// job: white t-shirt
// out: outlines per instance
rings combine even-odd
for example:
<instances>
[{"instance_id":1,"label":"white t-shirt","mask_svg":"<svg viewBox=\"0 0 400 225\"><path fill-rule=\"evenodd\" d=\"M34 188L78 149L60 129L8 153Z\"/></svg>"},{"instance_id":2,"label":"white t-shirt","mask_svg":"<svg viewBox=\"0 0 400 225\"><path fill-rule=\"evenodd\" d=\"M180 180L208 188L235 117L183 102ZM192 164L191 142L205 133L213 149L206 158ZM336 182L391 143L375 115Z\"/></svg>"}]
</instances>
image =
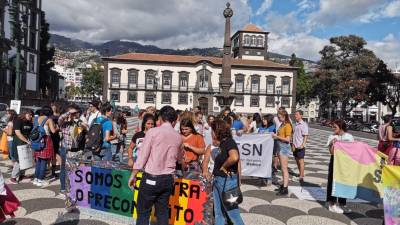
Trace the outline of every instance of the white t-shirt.
<instances>
[{"instance_id":1,"label":"white t-shirt","mask_svg":"<svg viewBox=\"0 0 400 225\"><path fill-rule=\"evenodd\" d=\"M90 127L94 119L96 119L96 118L101 116L101 114L98 110L96 113L90 113L89 117L88 118L88 124Z\"/></svg>"},{"instance_id":2,"label":"white t-shirt","mask_svg":"<svg viewBox=\"0 0 400 225\"><path fill-rule=\"evenodd\" d=\"M258 130L256 121L252 121L250 125L249 130L253 129L253 132L251 133L258 133Z\"/></svg>"},{"instance_id":3,"label":"white t-shirt","mask_svg":"<svg viewBox=\"0 0 400 225\"><path fill-rule=\"evenodd\" d=\"M326 145L327 146L329 146L331 142L335 139L338 141L346 141L350 142L354 141L354 137L350 134L349 133L345 133L342 135L330 135L328 139L328 141Z\"/></svg>"}]
</instances>

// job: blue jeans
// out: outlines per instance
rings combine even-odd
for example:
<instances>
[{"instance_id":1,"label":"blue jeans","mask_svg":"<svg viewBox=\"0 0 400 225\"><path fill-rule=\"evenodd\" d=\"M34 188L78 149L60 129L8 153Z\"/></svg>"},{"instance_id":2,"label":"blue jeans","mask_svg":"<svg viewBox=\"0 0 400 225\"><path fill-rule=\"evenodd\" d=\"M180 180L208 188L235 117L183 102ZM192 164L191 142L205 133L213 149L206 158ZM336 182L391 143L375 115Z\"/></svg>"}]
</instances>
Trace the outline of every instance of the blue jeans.
<instances>
[{"instance_id":1,"label":"blue jeans","mask_svg":"<svg viewBox=\"0 0 400 225\"><path fill-rule=\"evenodd\" d=\"M13 161L15 161L15 158L12 156L14 155L13 150L14 152L13 147L13 141L8 141L9 156L9 159Z\"/></svg>"},{"instance_id":2,"label":"blue jeans","mask_svg":"<svg viewBox=\"0 0 400 225\"><path fill-rule=\"evenodd\" d=\"M290 144L285 142L280 141L278 142L279 144L280 149L279 154L281 155L289 157L292 153Z\"/></svg>"},{"instance_id":3,"label":"blue jeans","mask_svg":"<svg viewBox=\"0 0 400 225\"><path fill-rule=\"evenodd\" d=\"M66 160L67 152L66 148L62 147L60 149L61 164L60 167L60 190L65 191L66 189Z\"/></svg>"},{"instance_id":4,"label":"blue jeans","mask_svg":"<svg viewBox=\"0 0 400 225\"><path fill-rule=\"evenodd\" d=\"M99 154L93 154L93 160L98 161L111 161L112 159L112 153L111 146L108 148L102 148Z\"/></svg>"},{"instance_id":5,"label":"blue jeans","mask_svg":"<svg viewBox=\"0 0 400 225\"><path fill-rule=\"evenodd\" d=\"M224 210L221 202L223 187L225 179L225 177L216 176L214 179L214 186L213 191L214 203L215 225L224 225L226 224L226 220ZM240 215L240 211L238 207L234 209L230 210L226 213L229 217L229 218L234 225L244 225L244 223ZM228 190L237 186L237 179L238 179L237 175L233 175L232 177L228 176L225 186L224 190Z\"/></svg>"},{"instance_id":6,"label":"blue jeans","mask_svg":"<svg viewBox=\"0 0 400 225\"><path fill-rule=\"evenodd\" d=\"M36 162L35 173L35 178L39 179L40 180L44 180L45 176L46 169L47 165L47 161L49 161L46 159L38 158Z\"/></svg>"},{"instance_id":7,"label":"blue jeans","mask_svg":"<svg viewBox=\"0 0 400 225\"><path fill-rule=\"evenodd\" d=\"M123 160L123 143L119 143L117 144L112 144L111 146L112 156L112 160L115 161L117 156L118 156L119 163L120 162L124 161Z\"/></svg>"}]
</instances>

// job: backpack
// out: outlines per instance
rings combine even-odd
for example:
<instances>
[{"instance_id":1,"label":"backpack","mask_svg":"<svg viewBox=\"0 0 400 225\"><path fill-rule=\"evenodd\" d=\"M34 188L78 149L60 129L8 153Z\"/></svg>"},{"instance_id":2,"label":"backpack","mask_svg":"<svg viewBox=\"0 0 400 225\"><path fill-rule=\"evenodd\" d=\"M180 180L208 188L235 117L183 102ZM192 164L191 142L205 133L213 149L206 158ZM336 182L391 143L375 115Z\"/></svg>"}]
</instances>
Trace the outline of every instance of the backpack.
<instances>
[{"instance_id":1,"label":"backpack","mask_svg":"<svg viewBox=\"0 0 400 225\"><path fill-rule=\"evenodd\" d=\"M44 149L46 145L45 140L46 132L44 128L44 126L46 123L48 119L46 116L41 123L42 124L39 124L38 119L40 117L35 117L34 122L34 127L29 136L29 137L31 144L31 149L34 151L40 151Z\"/></svg>"},{"instance_id":2,"label":"backpack","mask_svg":"<svg viewBox=\"0 0 400 225\"><path fill-rule=\"evenodd\" d=\"M97 122L97 118L92 124L89 129L88 133L86 134L86 138L85 149L94 153L99 153L103 144L104 140L103 135L103 129L102 129L105 122L109 121L108 118L104 118L100 123Z\"/></svg>"}]
</instances>

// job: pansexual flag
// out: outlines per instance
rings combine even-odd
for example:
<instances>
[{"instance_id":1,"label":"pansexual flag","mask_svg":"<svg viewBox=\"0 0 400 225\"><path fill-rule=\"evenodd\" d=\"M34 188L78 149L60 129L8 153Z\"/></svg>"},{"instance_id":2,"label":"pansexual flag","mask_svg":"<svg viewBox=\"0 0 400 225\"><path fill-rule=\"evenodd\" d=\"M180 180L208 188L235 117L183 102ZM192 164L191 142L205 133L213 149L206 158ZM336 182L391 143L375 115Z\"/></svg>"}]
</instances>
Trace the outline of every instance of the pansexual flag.
<instances>
[{"instance_id":1,"label":"pansexual flag","mask_svg":"<svg viewBox=\"0 0 400 225\"><path fill-rule=\"evenodd\" d=\"M390 166L386 165L383 169L382 177L384 189L384 195L383 199L385 216L385 225L400 225L400 166Z\"/></svg>"},{"instance_id":2,"label":"pansexual flag","mask_svg":"<svg viewBox=\"0 0 400 225\"><path fill-rule=\"evenodd\" d=\"M383 188L381 181L382 172L381 167L381 162L382 158L378 150L373 148L367 144L360 142L341 142L337 141L334 146L334 167L333 180L332 195L338 197L350 199L355 199L357 198L376 203L381 201L381 195Z\"/></svg>"}]
</instances>

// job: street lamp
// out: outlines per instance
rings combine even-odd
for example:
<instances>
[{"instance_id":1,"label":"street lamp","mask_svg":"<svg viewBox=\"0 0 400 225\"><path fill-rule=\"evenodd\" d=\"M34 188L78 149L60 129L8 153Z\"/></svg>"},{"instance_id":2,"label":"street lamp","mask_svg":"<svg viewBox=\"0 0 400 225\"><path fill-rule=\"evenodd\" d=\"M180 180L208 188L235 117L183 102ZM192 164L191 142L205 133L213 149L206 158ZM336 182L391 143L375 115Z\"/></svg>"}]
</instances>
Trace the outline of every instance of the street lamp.
<instances>
[{"instance_id":1,"label":"street lamp","mask_svg":"<svg viewBox=\"0 0 400 225\"><path fill-rule=\"evenodd\" d=\"M278 108L279 108L281 93L281 86L277 86L276 89L276 93L277 99L275 103L276 103L277 107Z\"/></svg>"},{"instance_id":2,"label":"street lamp","mask_svg":"<svg viewBox=\"0 0 400 225\"><path fill-rule=\"evenodd\" d=\"M222 75L219 84L221 91L221 93L215 96L218 102L219 106L223 109L230 107L235 97L229 92L230 88L232 84L231 77L231 48L230 25L230 20L233 15L233 11L230 7L230 3L226 3L226 8L223 13L225 19L225 23L224 46L224 50L222 66Z\"/></svg>"}]
</instances>

